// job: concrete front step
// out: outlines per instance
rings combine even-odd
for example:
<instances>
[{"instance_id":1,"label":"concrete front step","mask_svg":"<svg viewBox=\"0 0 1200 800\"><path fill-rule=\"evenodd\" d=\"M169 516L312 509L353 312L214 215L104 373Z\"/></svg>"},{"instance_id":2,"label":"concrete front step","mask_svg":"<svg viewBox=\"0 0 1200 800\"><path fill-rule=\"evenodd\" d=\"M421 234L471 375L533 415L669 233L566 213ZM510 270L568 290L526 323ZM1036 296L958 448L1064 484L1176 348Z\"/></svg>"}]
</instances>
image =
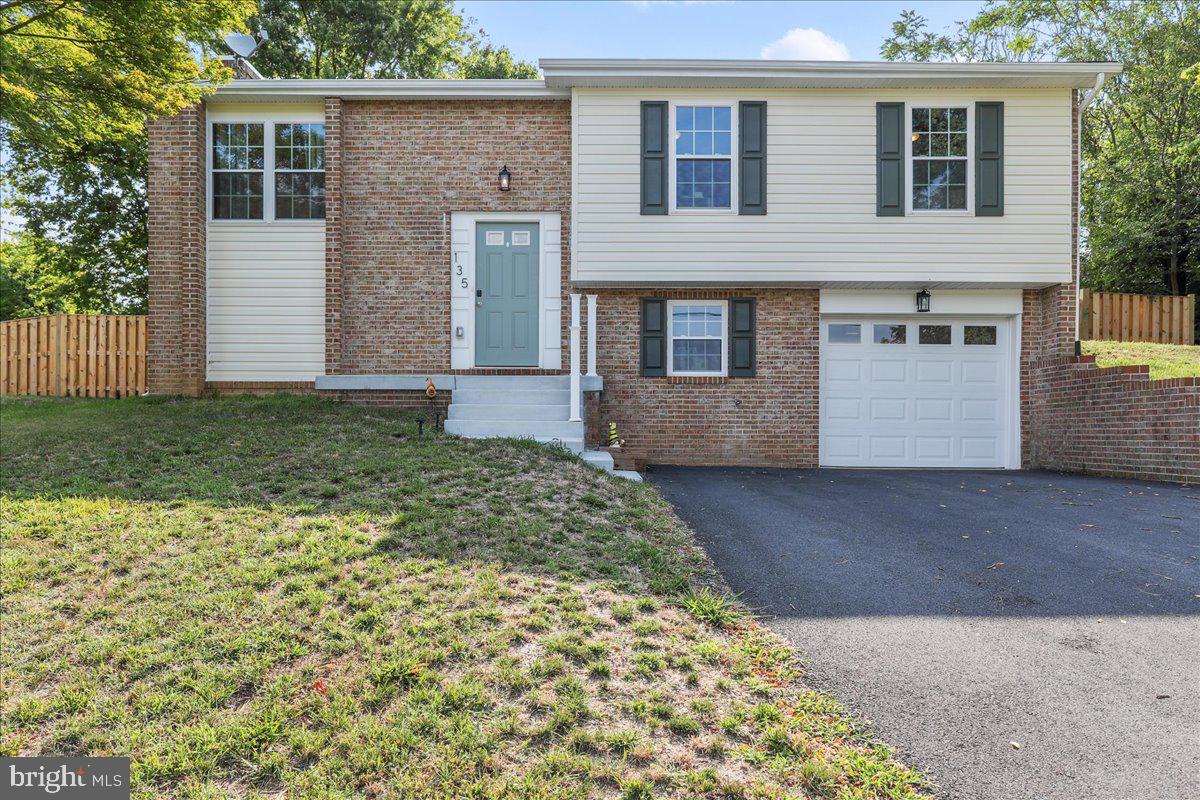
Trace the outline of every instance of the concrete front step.
<instances>
[{"instance_id":1,"label":"concrete front step","mask_svg":"<svg viewBox=\"0 0 1200 800\"><path fill-rule=\"evenodd\" d=\"M561 390L547 389L537 390L515 389L455 389L452 395L452 403L466 405L491 404L569 405L570 392L566 389Z\"/></svg>"},{"instance_id":2,"label":"concrete front step","mask_svg":"<svg viewBox=\"0 0 1200 800\"><path fill-rule=\"evenodd\" d=\"M527 390L569 390L569 375L460 375L455 378L456 390L506 390L510 389Z\"/></svg>"},{"instance_id":3,"label":"concrete front step","mask_svg":"<svg viewBox=\"0 0 1200 800\"><path fill-rule=\"evenodd\" d=\"M555 422L565 422L569 420L570 414L569 404L558 405L507 403L478 403L468 404L456 402L449 406L448 420L539 420Z\"/></svg>"}]
</instances>

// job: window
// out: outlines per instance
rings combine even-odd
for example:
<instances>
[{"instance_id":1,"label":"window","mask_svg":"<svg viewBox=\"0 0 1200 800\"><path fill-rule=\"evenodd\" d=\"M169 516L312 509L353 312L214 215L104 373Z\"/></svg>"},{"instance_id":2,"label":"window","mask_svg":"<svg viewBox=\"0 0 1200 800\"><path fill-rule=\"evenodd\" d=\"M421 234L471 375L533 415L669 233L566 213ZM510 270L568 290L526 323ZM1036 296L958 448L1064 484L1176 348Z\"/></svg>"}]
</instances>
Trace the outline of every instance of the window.
<instances>
[{"instance_id":1,"label":"window","mask_svg":"<svg viewBox=\"0 0 1200 800\"><path fill-rule=\"evenodd\" d=\"M670 301L668 305L670 321L670 342L669 375L725 375L726 331L725 302Z\"/></svg>"},{"instance_id":2,"label":"window","mask_svg":"<svg viewBox=\"0 0 1200 800\"><path fill-rule=\"evenodd\" d=\"M212 165L213 219L263 219L264 126L260 123L213 123Z\"/></svg>"},{"instance_id":3,"label":"window","mask_svg":"<svg viewBox=\"0 0 1200 800\"><path fill-rule=\"evenodd\" d=\"M734 142L734 133L732 123L732 106L676 106L675 113L674 150L675 158L675 208L680 209L730 209L732 190L732 157Z\"/></svg>"},{"instance_id":4,"label":"window","mask_svg":"<svg viewBox=\"0 0 1200 800\"><path fill-rule=\"evenodd\" d=\"M319 123L214 122L212 126L211 166L212 220L258 220L323 219L325 215L324 125Z\"/></svg>"},{"instance_id":5,"label":"window","mask_svg":"<svg viewBox=\"0 0 1200 800\"><path fill-rule=\"evenodd\" d=\"M907 326L903 324L875 324L873 327L873 341L878 344L906 344L906 338Z\"/></svg>"},{"instance_id":6,"label":"window","mask_svg":"<svg viewBox=\"0 0 1200 800\"><path fill-rule=\"evenodd\" d=\"M275 170L275 218L280 219L319 219L325 216L324 124L276 124L274 128L275 136L274 160Z\"/></svg>"},{"instance_id":7,"label":"window","mask_svg":"<svg viewBox=\"0 0 1200 800\"><path fill-rule=\"evenodd\" d=\"M997 341L997 328L993 325L966 325L964 328L964 345L996 345Z\"/></svg>"},{"instance_id":8,"label":"window","mask_svg":"<svg viewBox=\"0 0 1200 800\"><path fill-rule=\"evenodd\" d=\"M924 345L947 345L951 344L951 325L919 325L919 344Z\"/></svg>"},{"instance_id":9,"label":"window","mask_svg":"<svg viewBox=\"0 0 1200 800\"><path fill-rule=\"evenodd\" d=\"M913 107L911 114L912 208L916 210L967 210L968 204L968 109L964 107Z\"/></svg>"},{"instance_id":10,"label":"window","mask_svg":"<svg viewBox=\"0 0 1200 800\"><path fill-rule=\"evenodd\" d=\"M849 344L858 344L861 340L861 326L856 323L832 323L827 326L827 339L829 343L836 344L846 343Z\"/></svg>"}]
</instances>

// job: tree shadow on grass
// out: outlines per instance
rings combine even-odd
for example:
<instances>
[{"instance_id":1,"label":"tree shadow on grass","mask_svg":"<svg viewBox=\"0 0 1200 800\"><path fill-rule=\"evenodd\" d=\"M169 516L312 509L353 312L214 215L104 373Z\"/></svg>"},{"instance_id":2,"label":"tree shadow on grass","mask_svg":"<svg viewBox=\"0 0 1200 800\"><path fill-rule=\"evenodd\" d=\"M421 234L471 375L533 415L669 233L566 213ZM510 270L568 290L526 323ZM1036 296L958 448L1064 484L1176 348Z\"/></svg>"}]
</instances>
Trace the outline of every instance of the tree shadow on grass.
<instances>
[{"instance_id":1,"label":"tree shadow on grass","mask_svg":"<svg viewBox=\"0 0 1200 800\"><path fill-rule=\"evenodd\" d=\"M392 557L500 563L504 567L555 578L603 580L622 587L668 593L681 591L706 566L686 530L654 490L599 474L571 456L525 441L469 440L418 431L415 412L347 406L309 398L280 397L191 400L152 397L123 400L6 400L0 410L0 487L7 498L107 498L118 501L222 509L252 509L281 520L332 519L373 530L375 551Z\"/></svg>"}]
</instances>

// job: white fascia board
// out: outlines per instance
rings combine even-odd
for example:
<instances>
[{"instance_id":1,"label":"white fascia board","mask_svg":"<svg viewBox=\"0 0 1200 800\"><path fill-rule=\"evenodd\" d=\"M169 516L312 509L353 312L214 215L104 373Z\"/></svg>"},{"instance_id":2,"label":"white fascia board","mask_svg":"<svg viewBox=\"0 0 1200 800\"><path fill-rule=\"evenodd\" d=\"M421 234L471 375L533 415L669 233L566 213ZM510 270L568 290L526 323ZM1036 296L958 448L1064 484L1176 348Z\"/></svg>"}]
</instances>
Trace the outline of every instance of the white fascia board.
<instances>
[{"instance_id":1,"label":"white fascia board","mask_svg":"<svg viewBox=\"0 0 1200 800\"><path fill-rule=\"evenodd\" d=\"M1090 88L1099 73L1114 75L1122 72L1121 64L1114 63L1039 62L1007 63L889 62L733 60L584 59L544 59L538 62L548 87L585 88L660 87L834 88L908 88L944 86L1014 88Z\"/></svg>"},{"instance_id":2,"label":"white fascia board","mask_svg":"<svg viewBox=\"0 0 1200 800\"><path fill-rule=\"evenodd\" d=\"M505 79L488 80L442 79L351 79L340 80L272 79L255 80L244 79L232 81L219 87L207 99L208 103L235 102L304 102L329 97L353 99L569 99L570 89L547 87L543 80Z\"/></svg>"}]
</instances>

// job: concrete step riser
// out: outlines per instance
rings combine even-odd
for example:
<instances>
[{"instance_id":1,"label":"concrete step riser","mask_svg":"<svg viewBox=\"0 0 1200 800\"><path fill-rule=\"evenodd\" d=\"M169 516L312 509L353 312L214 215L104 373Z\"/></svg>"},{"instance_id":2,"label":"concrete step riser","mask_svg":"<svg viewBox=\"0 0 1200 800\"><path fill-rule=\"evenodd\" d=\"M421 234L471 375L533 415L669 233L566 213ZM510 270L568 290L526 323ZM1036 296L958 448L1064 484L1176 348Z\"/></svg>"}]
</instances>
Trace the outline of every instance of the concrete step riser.
<instances>
[{"instance_id":1,"label":"concrete step riser","mask_svg":"<svg viewBox=\"0 0 1200 800\"><path fill-rule=\"evenodd\" d=\"M529 390L561 390L565 391L569 389L569 376L480 376L467 375L455 377L456 390L506 390L510 389Z\"/></svg>"},{"instance_id":2,"label":"concrete step riser","mask_svg":"<svg viewBox=\"0 0 1200 800\"><path fill-rule=\"evenodd\" d=\"M497 405L489 404L464 404L454 403L449 408L449 419L464 420L538 420L550 422L565 422L569 420L569 407L564 405L506 404Z\"/></svg>"},{"instance_id":3,"label":"concrete step riser","mask_svg":"<svg viewBox=\"0 0 1200 800\"><path fill-rule=\"evenodd\" d=\"M453 404L474 405L497 405L518 404L541 405L569 405L570 391L546 390L511 390L499 391L491 390L459 389L454 391L451 400Z\"/></svg>"}]
</instances>

